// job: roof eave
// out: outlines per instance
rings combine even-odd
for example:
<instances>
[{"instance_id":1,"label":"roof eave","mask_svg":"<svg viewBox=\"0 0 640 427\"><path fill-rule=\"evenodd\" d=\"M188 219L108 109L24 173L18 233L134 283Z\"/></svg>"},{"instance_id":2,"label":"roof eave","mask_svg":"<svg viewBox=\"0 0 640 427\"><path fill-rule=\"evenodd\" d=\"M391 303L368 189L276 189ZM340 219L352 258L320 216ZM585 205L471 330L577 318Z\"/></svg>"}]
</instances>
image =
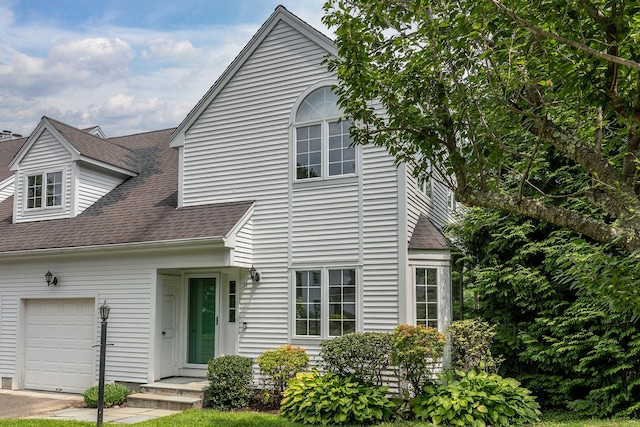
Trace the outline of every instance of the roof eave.
<instances>
[{"instance_id":1,"label":"roof eave","mask_svg":"<svg viewBox=\"0 0 640 427\"><path fill-rule=\"evenodd\" d=\"M74 254L79 253L85 254L110 252L119 251L125 252L140 251L149 251L180 248L201 249L210 249L214 248L225 249L223 236L216 236L214 237L208 237L166 240L143 242L119 243L114 244L68 247L58 248L36 249L10 251L0 252L0 260L16 258Z\"/></svg>"}]
</instances>

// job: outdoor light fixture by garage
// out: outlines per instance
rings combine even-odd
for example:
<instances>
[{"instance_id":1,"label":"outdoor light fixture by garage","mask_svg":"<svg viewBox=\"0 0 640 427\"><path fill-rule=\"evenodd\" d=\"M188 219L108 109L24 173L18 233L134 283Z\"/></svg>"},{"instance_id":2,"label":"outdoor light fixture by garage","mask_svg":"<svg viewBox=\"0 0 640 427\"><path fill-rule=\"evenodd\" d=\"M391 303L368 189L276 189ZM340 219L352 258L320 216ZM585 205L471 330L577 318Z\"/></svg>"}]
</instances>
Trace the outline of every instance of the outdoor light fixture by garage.
<instances>
[{"instance_id":1,"label":"outdoor light fixture by garage","mask_svg":"<svg viewBox=\"0 0 640 427\"><path fill-rule=\"evenodd\" d=\"M260 282L260 273L256 270L254 266L252 265L249 271L251 279L254 282Z\"/></svg>"},{"instance_id":2,"label":"outdoor light fixture by garage","mask_svg":"<svg viewBox=\"0 0 640 427\"><path fill-rule=\"evenodd\" d=\"M57 285L58 281L57 277L54 277L52 273L49 270L45 275L45 279L47 283L47 286L50 286L52 283L55 287Z\"/></svg>"}]
</instances>

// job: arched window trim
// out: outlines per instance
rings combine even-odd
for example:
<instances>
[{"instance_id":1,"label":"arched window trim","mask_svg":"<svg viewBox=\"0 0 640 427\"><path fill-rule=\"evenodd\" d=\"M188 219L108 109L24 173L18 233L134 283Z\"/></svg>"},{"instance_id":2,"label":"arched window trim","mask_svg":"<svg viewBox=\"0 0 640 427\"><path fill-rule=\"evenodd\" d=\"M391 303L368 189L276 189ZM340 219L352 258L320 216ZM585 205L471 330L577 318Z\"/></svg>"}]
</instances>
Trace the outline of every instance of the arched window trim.
<instances>
[{"instance_id":1,"label":"arched window trim","mask_svg":"<svg viewBox=\"0 0 640 427\"><path fill-rule=\"evenodd\" d=\"M292 161L291 171L294 182L311 182L357 176L358 171L357 152L357 147L350 147L351 139L349 135L349 122L341 120L341 113L339 108L333 109L338 113L312 119L296 121L301 108L311 94L321 88L331 88L336 84L336 80L324 80L308 87L301 94L293 105L289 118ZM341 148L336 148L335 140L341 141ZM330 145L330 138L335 143ZM320 144L318 149L318 139Z\"/></svg>"}]
</instances>

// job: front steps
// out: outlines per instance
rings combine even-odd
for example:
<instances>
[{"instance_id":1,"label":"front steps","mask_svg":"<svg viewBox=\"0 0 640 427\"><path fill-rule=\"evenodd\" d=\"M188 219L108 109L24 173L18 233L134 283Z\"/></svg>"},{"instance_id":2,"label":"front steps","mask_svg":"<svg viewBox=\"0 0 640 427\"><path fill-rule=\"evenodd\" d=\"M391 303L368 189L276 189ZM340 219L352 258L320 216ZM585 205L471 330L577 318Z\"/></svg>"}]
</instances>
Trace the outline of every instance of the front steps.
<instances>
[{"instance_id":1,"label":"front steps","mask_svg":"<svg viewBox=\"0 0 640 427\"><path fill-rule=\"evenodd\" d=\"M207 402L206 395L209 386L208 381L200 378L174 377L172 378L164 379L159 382L141 385L139 393L132 394L127 397L127 404L129 407L142 408L152 408L174 410L180 411L191 408L201 408L205 407Z\"/></svg>"}]
</instances>

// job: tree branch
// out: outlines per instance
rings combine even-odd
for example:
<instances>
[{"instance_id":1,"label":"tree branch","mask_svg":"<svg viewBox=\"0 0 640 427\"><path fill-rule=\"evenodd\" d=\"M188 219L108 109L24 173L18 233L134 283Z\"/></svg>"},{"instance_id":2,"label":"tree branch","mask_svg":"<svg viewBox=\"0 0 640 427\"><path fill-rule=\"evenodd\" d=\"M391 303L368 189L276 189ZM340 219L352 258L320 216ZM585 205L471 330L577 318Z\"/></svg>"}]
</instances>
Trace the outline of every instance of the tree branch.
<instances>
[{"instance_id":1,"label":"tree branch","mask_svg":"<svg viewBox=\"0 0 640 427\"><path fill-rule=\"evenodd\" d=\"M605 60L609 62L625 66L640 71L640 63L613 55L609 54L609 53L597 50L578 42L555 34L545 30L527 21L520 17L497 0L489 0L495 5L517 23L524 28L536 35L554 40L558 42L575 48L585 53Z\"/></svg>"},{"instance_id":2,"label":"tree branch","mask_svg":"<svg viewBox=\"0 0 640 427\"><path fill-rule=\"evenodd\" d=\"M582 214L537 200L526 198L519 199L515 196L509 194L477 191L470 188L463 188L459 187L455 194L458 200L468 205L500 210L548 222L575 231L599 242L611 244L621 248L630 253L640 249L640 235L632 228L615 227L604 223Z\"/></svg>"}]
</instances>

